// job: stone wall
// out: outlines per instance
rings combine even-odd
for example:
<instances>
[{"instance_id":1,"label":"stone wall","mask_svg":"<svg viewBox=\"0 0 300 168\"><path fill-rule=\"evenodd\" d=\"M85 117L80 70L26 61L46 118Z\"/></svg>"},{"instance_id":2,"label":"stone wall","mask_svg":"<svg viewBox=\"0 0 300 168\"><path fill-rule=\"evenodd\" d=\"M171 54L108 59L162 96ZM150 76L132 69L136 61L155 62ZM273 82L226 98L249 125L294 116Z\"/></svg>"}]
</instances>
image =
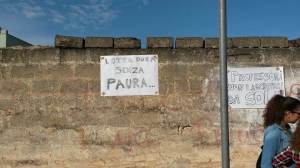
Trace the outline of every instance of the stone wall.
<instances>
[{"instance_id":1,"label":"stone wall","mask_svg":"<svg viewBox=\"0 0 300 168\"><path fill-rule=\"evenodd\" d=\"M183 167L212 168L221 167L220 140L219 99L219 64L217 39L187 38L177 38L174 46L173 38L148 38L147 49L140 49L140 40L133 38L90 37L85 39L56 36L56 48L48 47L10 48L0 50L0 167L76 168L83 167L91 168L106 167L122 168L127 167L153 167L169 168ZM130 55L133 54L159 54L159 82L160 96L108 97L100 96L100 70L99 57L106 55ZM253 37L249 38L234 38L229 40L228 58L230 67L275 66L284 66L286 94L297 97L300 78L299 68L300 64L300 50L297 41L290 42L290 48L288 38L270 38ZM229 109L231 167L235 168L246 167L254 167L262 139L262 109Z\"/></svg>"}]
</instances>

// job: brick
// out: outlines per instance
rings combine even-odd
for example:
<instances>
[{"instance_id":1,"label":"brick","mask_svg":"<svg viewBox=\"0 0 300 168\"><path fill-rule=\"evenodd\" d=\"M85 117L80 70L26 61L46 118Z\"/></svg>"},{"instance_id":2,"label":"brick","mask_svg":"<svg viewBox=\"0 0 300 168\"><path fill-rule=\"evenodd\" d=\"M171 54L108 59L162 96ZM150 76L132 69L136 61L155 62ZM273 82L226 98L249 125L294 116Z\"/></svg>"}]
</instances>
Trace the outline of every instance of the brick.
<instances>
[{"instance_id":1,"label":"brick","mask_svg":"<svg viewBox=\"0 0 300 168\"><path fill-rule=\"evenodd\" d=\"M263 62L263 58L264 58L261 53L262 48L236 48L228 51L229 58L228 60L230 64L234 64L237 62L243 63L247 63L248 65L252 64L255 65L259 64ZM266 49L265 51L267 51Z\"/></svg>"},{"instance_id":2,"label":"brick","mask_svg":"<svg viewBox=\"0 0 300 168\"><path fill-rule=\"evenodd\" d=\"M12 78L28 78L41 77L41 75L42 75L38 65L27 65L25 66L13 66L11 72Z\"/></svg>"},{"instance_id":3,"label":"brick","mask_svg":"<svg viewBox=\"0 0 300 168\"><path fill-rule=\"evenodd\" d=\"M299 65L300 61L300 48L296 48L292 49L294 50L292 54L293 54L293 58L292 62L294 62ZM299 72L300 75L300 70ZM298 68L300 69L300 67Z\"/></svg>"},{"instance_id":4,"label":"brick","mask_svg":"<svg viewBox=\"0 0 300 168\"><path fill-rule=\"evenodd\" d=\"M161 67L160 70L159 69L161 75L160 75L162 79L174 79L178 80L187 78L188 71L188 67L187 65L173 64L169 64L171 65L166 65Z\"/></svg>"},{"instance_id":5,"label":"brick","mask_svg":"<svg viewBox=\"0 0 300 168\"><path fill-rule=\"evenodd\" d=\"M219 38L206 38L204 44L206 49L207 48L219 48ZM227 38L227 48L231 48L232 46L232 42L231 38Z\"/></svg>"},{"instance_id":6,"label":"brick","mask_svg":"<svg viewBox=\"0 0 300 168\"><path fill-rule=\"evenodd\" d=\"M64 79L73 78L73 70L71 65L61 64L56 64L58 65L54 65L42 66L43 70L42 69L44 76L42 77L44 77L52 79Z\"/></svg>"},{"instance_id":7,"label":"brick","mask_svg":"<svg viewBox=\"0 0 300 168\"><path fill-rule=\"evenodd\" d=\"M74 49L69 49L63 48L65 49L60 49L60 53L59 54L60 58L60 62L63 63L78 63L87 62L88 60L88 59L87 55L86 50L81 49L77 49L73 48Z\"/></svg>"},{"instance_id":8,"label":"brick","mask_svg":"<svg viewBox=\"0 0 300 168\"><path fill-rule=\"evenodd\" d=\"M66 36L56 35L55 40L55 47L62 48L83 48L84 41L83 38L79 37Z\"/></svg>"},{"instance_id":9,"label":"brick","mask_svg":"<svg viewBox=\"0 0 300 168\"><path fill-rule=\"evenodd\" d=\"M261 43L261 47L267 47L265 48L270 47L288 47L288 41L287 37L262 37L261 39L260 37Z\"/></svg>"},{"instance_id":10,"label":"brick","mask_svg":"<svg viewBox=\"0 0 300 168\"><path fill-rule=\"evenodd\" d=\"M88 48L113 48L113 38L111 37L86 37L85 40L85 47Z\"/></svg>"},{"instance_id":11,"label":"brick","mask_svg":"<svg viewBox=\"0 0 300 168\"><path fill-rule=\"evenodd\" d=\"M29 63L59 63L60 59L59 54L60 49L58 48L36 48L38 49L34 49L26 50L25 54L29 56Z\"/></svg>"},{"instance_id":12,"label":"brick","mask_svg":"<svg viewBox=\"0 0 300 168\"><path fill-rule=\"evenodd\" d=\"M66 81L63 81L61 87L60 92L63 94L80 94L87 93L88 91L88 82L84 80L70 80Z\"/></svg>"},{"instance_id":13,"label":"brick","mask_svg":"<svg viewBox=\"0 0 300 168\"><path fill-rule=\"evenodd\" d=\"M188 78L191 79L199 79L199 80L207 77L209 72L208 69L211 69L215 67L212 65L206 64L208 65L195 64L193 65L188 66Z\"/></svg>"},{"instance_id":14,"label":"brick","mask_svg":"<svg viewBox=\"0 0 300 168\"><path fill-rule=\"evenodd\" d=\"M0 63L4 62L3 61L4 56L3 55L3 49L0 48Z\"/></svg>"},{"instance_id":15,"label":"brick","mask_svg":"<svg viewBox=\"0 0 300 168\"><path fill-rule=\"evenodd\" d=\"M6 66L5 66L0 65L0 80L5 80L10 78L11 76L10 71L10 67Z\"/></svg>"},{"instance_id":16,"label":"brick","mask_svg":"<svg viewBox=\"0 0 300 168\"><path fill-rule=\"evenodd\" d=\"M290 40L288 41L289 47L300 47L300 38L296 38L298 39Z\"/></svg>"},{"instance_id":17,"label":"brick","mask_svg":"<svg viewBox=\"0 0 300 168\"><path fill-rule=\"evenodd\" d=\"M82 140L84 144L89 145L97 145L112 146L110 145L117 146L124 146L128 145L135 146L133 145L143 144L147 143L147 144L156 142L157 138L153 134L154 131L150 131L144 128L137 128L123 127L115 126L111 127L107 126L106 127L92 126L85 126L80 129L81 132L82 130ZM141 119L139 120L145 119L147 122L147 118L142 116L141 114L135 115ZM120 120L125 120L123 119L127 116L123 116L123 118L118 119ZM135 118L134 116L131 118ZM114 125L116 124L112 124L110 125ZM113 166L111 167L115 167L117 166ZM112 122L116 122L116 119L115 121Z\"/></svg>"},{"instance_id":18,"label":"brick","mask_svg":"<svg viewBox=\"0 0 300 168\"><path fill-rule=\"evenodd\" d=\"M251 48L260 47L260 38L258 37L235 37L237 38L232 38L232 47L235 48Z\"/></svg>"},{"instance_id":19,"label":"brick","mask_svg":"<svg viewBox=\"0 0 300 168\"><path fill-rule=\"evenodd\" d=\"M2 52L2 62L5 63L14 64L19 63L28 64L29 62L29 56L24 54L26 50L24 49L12 49L8 48L10 49L3 49Z\"/></svg>"},{"instance_id":20,"label":"brick","mask_svg":"<svg viewBox=\"0 0 300 168\"><path fill-rule=\"evenodd\" d=\"M119 113L119 109L123 107L122 106L120 103L120 97L114 96L106 96L108 97L98 96L99 95L95 96L94 105L93 103L93 108L98 109L102 112L96 111L97 113L106 114L104 113L108 114L113 113L111 114L118 113ZM112 105L113 103L113 107Z\"/></svg>"},{"instance_id":21,"label":"brick","mask_svg":"<svg viewBox=\"0 0 300 168\"><path fill-rule=\"evenodd\" d=\"M0 99L0 110L2 110L6 111L14 108L15 102L14 100L10 99L9 99L3 98L5 99Z\"/></svg>"},{"instance_id":22,"label":"brick","mask_svg":"<svg viewBox=\"0 0 300 168\"><path fill-rule=\"evenodd\" d=\"M58 93L59 91L59 85L58 81L54 80L36 80L38 81L33 81L32 84L32 91L33 93L42 94L46 93L47 94L54 93Z\"/></svg>"},{"instance_id":23,"label":"brick","mask_svg":"<svg viewBox=\"0 0 300 168\"><path fill-rule=\"evenodd\" d=\"M80 64L75 67L75 77L81 77L86 78L99 79L100 77L100 65L98 64Z\"/></svg>"},{"instance_id":24,"label":"brick","mask_svg":"<svg viewBox=\"0 0 300 168\"><path fill-rule=\"evenodd\" d=\"M300 47L300 38L296 38L298 39L294 39L294 40L296 43L296 47Z\"/></svg>"},{"instance_id":25,"label":"brick","mask_svg":"<svg viewBox=\"0 0 300 168\"><path fill-rule=\"evenodd\" d=\"M290 57L285 58L287 57L284 56L289 56L293 55L293 58L296 58L296 56L294 52L296 50L292 50L285 48L265 48L263 54L264 52L264 56L261 58L262 62L256 62L259 64L265 64L275 66L280 66L284 65L288 67L289 64L291 64L291 61L294 62L296 61L289 59L286 58L292 58ZM290 80L285 80L288 81Z\"/></svg>"},{"instance_id":26,"label":"brick","mask_svg":"<svg viewBox=\"0 0 300 168\"><path fill-rule=\"evenodd\" d=\"M85 121L84 117L83 116L85 113L81 113L82 117L79 121L78 115L80 110L84 109L82 102L81 100L80 102L80 97L76 95L76 96L72 97L72 98L68 96L46 95L48 96L38 96L34 97L31 101L34 105L32 110L30 110L31 112L28 117L27 122L30 121L34 123L42 126L48 128L48 127L52 127L56 129L74 129L79 123L80 122ZM86 109L85 112L87 111ZM37 115L34 114L36 113Z\"/></svg>"},{"instance_id":27,"label":"brick","mask_svg":"<svg viewBox=\"0 0 300 168\"><path fill-rule=\"evenodd\" d=\"M189 89L188 81L186 80L175 80L175 91L178 93L186 93L184 94L188 93Z\"/></svg>"},{"instance_id":28,"label":"brick","mask_svg":"<svg viewBox=\"0 0 300 168\"><path fill-rule=\"evenodd\" d=\"M100 95L100 80L92 80L90 81L89 82L89 91L95 93L99 93Z\"/></svg>"},{"instance_id":29,"label":"brick","mask_svg":"<svg viewBox=\"0 0 300 168\"><path fill-rule=\"evenodd\" d=\"M294 40L289 40L288 43L288 47L296 47L296 41Z\"/></svg>"},{"instance_id":30,"label":"brick","mask_svg":"<svg viewBox=\"0 0 300 168\"><path fill-rule=\"evenodd\" d=\"M8 80L10 81L0 81L0 86L1 96L17 96L23 95L28 93L29 89L28 85L22 81L14 81Z\"/></svg>"},{"instance_id":31,"label":"brick","mask_svg":"<svg viewBox=\"0 0 300 168\"><path fill-rule=\"evenodd\" d=\"M204 42L203 38L199 37L182 37L180 38L176 38L175 44L175 48L203 48L204 44Z\"/></svg>"},{"instance_id":32,"label":"brick","mask_svg":"<svg viewBox=\"0 0 300 168\"><path fill-rule=\"evenodd\" d=\"M174 39L171 37L148 37L147 40L147 48L173 48Z\"/></svg>"},{"instance_id":33,"label":"brick","mask_svg":"<svg viewBox=\"0 0 300 168\"><path fill-rule=\"evenodd\" d=\"M141 48L141 43L140 39L129 37L122 37L120 38L114 38L114 48L127 49L137 49Z\"/></svg>"},{"instance_id":34,"label":"brick","mask_svg":"<svg viewBox=\"0 0 300 168\"><path fill-rule=\"evenodd\" d=\"M203 86L202 85L202 81L200 80L191 80L189 81L190 85L191 92L197 92L197 93L201 92Z\"/></svg>"},{"instance_id":35,"label":"brick","mask_svg":"<svg viewBox=\"0 0 300 168\"><path fill-rule=\"evenodd\" d=\"M174 81L172 80L160 80L159 85L159 94L162 95L166 95L174 93Z\"/></svg>"}]
</instances>

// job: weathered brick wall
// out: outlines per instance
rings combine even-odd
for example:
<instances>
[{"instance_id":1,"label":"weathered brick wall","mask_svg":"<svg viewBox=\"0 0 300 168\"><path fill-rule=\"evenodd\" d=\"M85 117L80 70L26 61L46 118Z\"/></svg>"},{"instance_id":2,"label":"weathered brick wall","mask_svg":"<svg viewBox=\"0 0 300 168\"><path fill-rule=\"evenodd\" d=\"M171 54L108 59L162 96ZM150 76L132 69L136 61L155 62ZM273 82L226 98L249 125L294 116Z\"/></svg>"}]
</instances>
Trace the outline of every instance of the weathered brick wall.
<instances>
[{"instance_id":1,"label":"weathered brick wall","mask_svg":"<svg viewBox=\"0 0 300 168\"><path fill-rule=\"evenodd\" d=\"M179 38L173 49L173 38L148 39L148 49L140 49L140 43L137 39L127 38L88 38L84 43L80 39L65 48L39 47L0 49L0 167L34 167L45 168L66 167L71 168L78 167L123 167L204 167L220 167L220 150L219 91L218 77L219 71L219 60L216 39L188 38ZM100 71L99 57L105 55L130 55L133 54L159 54L159 82L160 96L108 97L100 97ZM228 48L229 66L234 67L269 66L284 66L285 72L285 84L287 94L297 95L297 89L300 78L300 48L294 46L288 48L286 39L280 38L281 42L271 40L262 46L262 38L232 39L229 41L238 48ZM262 109L241 110L229 109L231 166L236 168L245 167L254 167L262 139ZM71 43L58 41L56 45L62 47Z\"/></svg>"}]
</instances>

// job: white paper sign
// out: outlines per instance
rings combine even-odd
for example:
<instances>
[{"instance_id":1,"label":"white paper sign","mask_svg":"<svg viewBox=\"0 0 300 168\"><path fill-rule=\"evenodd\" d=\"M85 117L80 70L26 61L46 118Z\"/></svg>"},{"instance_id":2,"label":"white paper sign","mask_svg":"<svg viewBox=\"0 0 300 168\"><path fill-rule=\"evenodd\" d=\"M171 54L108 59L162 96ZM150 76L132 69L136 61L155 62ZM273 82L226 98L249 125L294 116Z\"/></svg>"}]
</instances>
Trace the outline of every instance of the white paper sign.
<instances>
[{"instance_id":1,"label":"white paper sign","mask_svg":"<svg viewBox=\"0 0 300 168\"><path fill-rule=\"evenodd\" d=\"M141 95L159 95L158 76L158 55L115 55L113 56L101 56L101 67L100 71L101 77L101 96L118 96Z\"/></svg>"},{"instance_id":2,"label":"white paper sign","mask_svg":"<svg viewBox=\"0 0 300 168\"><path fill-rule=\"evenodd\" d=\"M271 97L276 94L280 94L285 95L284 86L284 78L283 67L253 67L249 68L228 68L228 101L229 105L233 108L264 108L266 104Z\"/></svg>"}]
</instances>

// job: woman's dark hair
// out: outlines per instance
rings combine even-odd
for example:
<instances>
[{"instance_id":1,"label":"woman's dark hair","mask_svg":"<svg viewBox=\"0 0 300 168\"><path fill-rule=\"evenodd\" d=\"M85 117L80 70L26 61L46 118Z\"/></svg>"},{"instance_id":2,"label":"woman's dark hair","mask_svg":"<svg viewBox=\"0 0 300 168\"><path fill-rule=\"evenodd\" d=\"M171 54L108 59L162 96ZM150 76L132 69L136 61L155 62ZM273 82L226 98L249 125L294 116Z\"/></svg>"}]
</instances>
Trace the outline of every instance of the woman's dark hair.
<instances>
[{"instance_id":1,"label":"woman's dark hair","mask_svg":"<svg viewBox=\"0 0 300 168\"><path fill-rule=\"evenodd\" d=\"M281 95L276 95L272 97L267 104L263 114L264 122L264 126L265 128L275 123L280 124L281 124L282 120L284 119L285 111L292 111L299 106L300 106L300 102L299 100L292 97L285 97Z\"/></svg>"},{"instance_id":2,"label":"woman's dark hair","mask_svg":"<svg viewBox=\"0 0 300 168\"><path fill-rule=\"evenodd\" d=\"M295 132L292 134L290 142L291 149L296 150L294 151L300 152L300 122L298 122L297 125Z\"/></svg>"}]
</instances>

